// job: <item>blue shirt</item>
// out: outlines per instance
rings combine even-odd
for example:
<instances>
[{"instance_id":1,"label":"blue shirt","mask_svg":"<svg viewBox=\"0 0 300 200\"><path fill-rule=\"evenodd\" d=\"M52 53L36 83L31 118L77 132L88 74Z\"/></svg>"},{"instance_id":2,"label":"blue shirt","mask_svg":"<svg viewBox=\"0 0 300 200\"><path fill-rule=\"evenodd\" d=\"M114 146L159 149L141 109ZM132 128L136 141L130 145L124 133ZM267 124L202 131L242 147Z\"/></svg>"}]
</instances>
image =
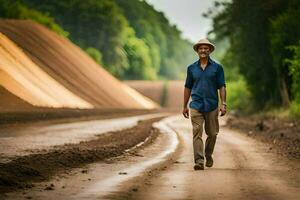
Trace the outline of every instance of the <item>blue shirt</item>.
<instances>
[{"instance_id":1,"label":"blue shirt","mask_svg":"<svg viewBox=\"0 0 300 200\"><path fill-rule=\"evenodd\" d=\"M199 64L200 60L197 61L189 66L187 70L187 75L185 83L185 87L191 89L191 94L192 100L190 103L190 108L198 110L202 112L209 112L215 110L218 106L218 89L224 86L225 88L225 83L224 72L222 66L214 61L209 57L207 67L203 70Z\"/></svg>"}]
</instances>

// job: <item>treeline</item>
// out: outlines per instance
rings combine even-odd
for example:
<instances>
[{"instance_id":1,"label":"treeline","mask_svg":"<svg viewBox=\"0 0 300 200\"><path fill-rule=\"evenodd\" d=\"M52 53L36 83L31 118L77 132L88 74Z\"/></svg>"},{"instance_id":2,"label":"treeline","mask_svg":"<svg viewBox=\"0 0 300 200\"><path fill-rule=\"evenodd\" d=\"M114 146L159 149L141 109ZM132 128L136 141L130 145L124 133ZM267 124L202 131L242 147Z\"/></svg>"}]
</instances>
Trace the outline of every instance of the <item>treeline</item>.
<instances>
[{"instance_id":1,"label":"treeline","mask_svg":"<svg viewBox=\"0 0 300 200\"><path fill-rule=\"evenodd\" d=\"M42 24L62 36L67 37L69 33L65 31L56 23L55 23L53 18L52 18L48 15L40 12L34 9L30 9L21 2L20 1L0 0L0 18L5 19L30 19L38 23Z\"/></svg>"},{"instance_id":2,"label":"treeline","mask_svg":"<svg viewBox=\"0 0 300 200\"><path fill-rule=\"evenodd\" d=\"M292 106L292 113L300 115L300 62L299 58L300 38L300 1L296 0L268 0L264 1L256 0L247 1L241 0L232 0L230 3L221 1L215 2L215 6L203 15L213 19L213 34L209 35L214 38L216 42L225 41L229 41L229 47L226 52L223 61L231 71L240 72L244 78L249 89L253 105L254 110L265 108L284 107L286 108ZM244 93L240 93L240 98L243 98ZM249 107L249 101L244 106Z\"/></svg>"},{"instance_id":3,"label":"treeline","mask_svg":"<svg viewBox=\"0 0 300 200\"><path fill-rule=\"evenodd\" d=\"M171 25L163 14L158 12L144 1L136 0L125 1L123 0L67 0L56 1L50 0L16 0L6 1L0 0L10 5L20 5L31 12L36 12L52 20L51 22L55 23L69 34L68 38L83 49L97 62L105 67L110 72L117 77L123 79L175 79L184 78L185 71L186 67L195 57L189 42L181 38L179 30L174 26ZM12 18L23 18L18 16L18 11L10 10L12 14L3 16L1 11L1 17ZM7 9L8 6L0 5L1 9Z\"/></svg>"}]
</instances>

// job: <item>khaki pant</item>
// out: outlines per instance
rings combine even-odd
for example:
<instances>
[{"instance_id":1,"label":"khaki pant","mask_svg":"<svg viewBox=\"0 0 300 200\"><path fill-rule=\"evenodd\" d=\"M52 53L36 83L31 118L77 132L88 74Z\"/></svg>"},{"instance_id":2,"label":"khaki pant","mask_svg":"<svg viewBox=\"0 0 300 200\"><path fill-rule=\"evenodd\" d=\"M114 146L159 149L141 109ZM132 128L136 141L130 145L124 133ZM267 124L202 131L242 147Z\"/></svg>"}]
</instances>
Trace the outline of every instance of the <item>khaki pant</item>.
<instances>
[{"instance_id":1,"label":"khaki pant","mask_svg":"<svg viewBox=\"0 0 300 200\"><path fill-rule=\"evenodd\" d=\"M205 113L199 112L200 111L194 109L190 109L190 112L191 120L193 128L193 139L194 159L195 163L204 163L204 155L202 135L203 131L203 122L204 124L205 131L208 137L207 138L205 144L205 157L207 157L212 156L214 149L214 148L216 141L217 135L219 131L218 112L218 108L210 112Z\"/></svg>"}]
</instances>

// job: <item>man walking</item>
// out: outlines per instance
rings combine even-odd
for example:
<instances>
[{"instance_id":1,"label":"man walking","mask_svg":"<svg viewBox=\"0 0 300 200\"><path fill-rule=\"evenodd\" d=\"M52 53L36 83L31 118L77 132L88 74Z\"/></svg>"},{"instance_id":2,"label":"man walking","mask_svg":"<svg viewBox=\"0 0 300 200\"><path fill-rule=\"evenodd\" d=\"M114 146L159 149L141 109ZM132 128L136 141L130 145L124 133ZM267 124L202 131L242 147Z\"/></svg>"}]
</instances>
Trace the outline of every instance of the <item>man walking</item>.
<instances>
[{"instance_id":1,"label":"man walking","mask_svg":"<svg viewBox=\"0 0 300 200\"><path fill-rule=\"evenodd\" d=\"M215 49L214 45L206 39L202 39L194 45L193 48L197 53L199 57L199 60L189 66L187 70L187 74L185 83L184 96L183 114L185 118L189 118L189 110L187 106L190 96L192 97L189 107L190 107L190 112L193 129L193 138L194 160L195 164L193 169L198 170L204 170L204 158L206 158L206 167L213 167L213 159L212 155L213 153L217 135L219 131L218 114L219 113L218 106L218 89L220 95L221 103L220 108L221 116L226 115L226 94L224 72L222 66L211 59L209 56ZM206 134L208 136L205 142L205 149L204 151L202 137L203 127L203 123Z\"/></svg>"}]
</instances>

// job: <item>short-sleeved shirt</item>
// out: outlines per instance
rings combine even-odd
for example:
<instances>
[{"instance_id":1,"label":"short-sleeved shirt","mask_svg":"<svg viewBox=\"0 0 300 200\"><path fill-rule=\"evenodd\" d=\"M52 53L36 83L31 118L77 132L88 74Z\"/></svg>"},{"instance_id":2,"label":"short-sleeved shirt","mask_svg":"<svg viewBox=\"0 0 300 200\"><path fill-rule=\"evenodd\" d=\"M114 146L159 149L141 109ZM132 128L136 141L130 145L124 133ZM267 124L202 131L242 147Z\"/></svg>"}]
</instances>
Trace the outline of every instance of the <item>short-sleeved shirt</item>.
<instances>
[{"instance_id":1,"label":"short-sleeved shirt","mask_svg":"<svg viewBox=\"0 0 300 200\"><path fill-rule=\"evenodd\" d=\"M185 83L185 87L191 89L191 95L192 99L190 103L190 108L198 110L201 112L209 112L215 110L218 106L218 90L223 86L225 87L224 71L221 65L217 63L210 58L209 57L208 63L204 70L203 70L199 64L200 60L196 61L187 68L187 75Z\"/></svg>"}]
</instances>

